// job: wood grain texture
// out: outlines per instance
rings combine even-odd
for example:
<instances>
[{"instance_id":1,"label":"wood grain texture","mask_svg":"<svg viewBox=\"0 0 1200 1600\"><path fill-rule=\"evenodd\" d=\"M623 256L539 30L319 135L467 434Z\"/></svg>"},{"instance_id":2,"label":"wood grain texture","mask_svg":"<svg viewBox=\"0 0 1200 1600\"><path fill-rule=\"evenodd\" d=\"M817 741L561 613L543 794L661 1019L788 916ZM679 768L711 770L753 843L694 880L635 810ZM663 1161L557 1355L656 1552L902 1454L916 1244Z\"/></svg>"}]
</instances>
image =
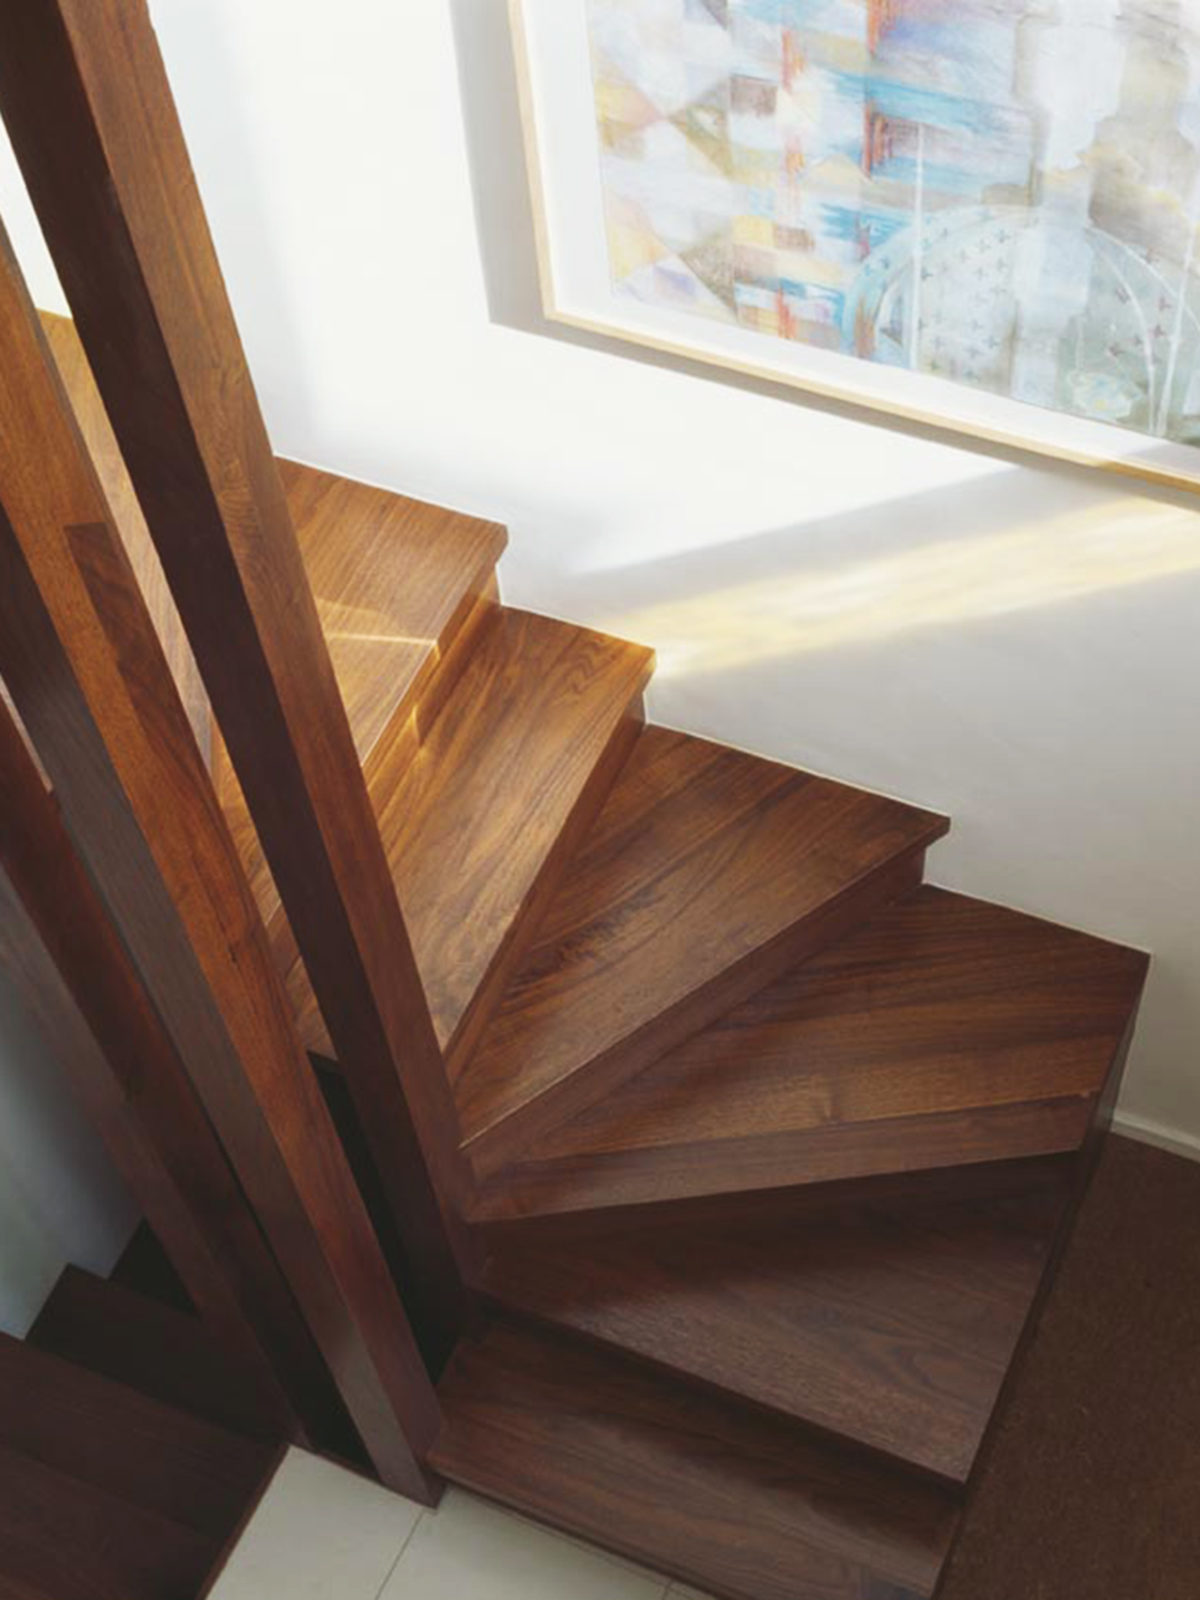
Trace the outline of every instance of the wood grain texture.
<instances>
[{"instance_id":1,"label":"wood grain texture","mask_svg":"<svg viewBox=\"0 0 1200 1600\"><path fill-rule=\"evenodd\" d=\"M74 326L68 317L41 311L40 320L88 450L92 458L117 529L130 560L197 741L207 760L211 754L211 711L203 683L158 556Z\"/></svg>"},{"instance_id":2,"label":"wood grain texture","mask_svg":"<svg viewBox=\"0 0 1200 1600\"><path fill-rule=\"evenodd\" d=\"M381 1165L398 1225L406 1233L425 1318L440 1323L448 1343L464 1315L452 1199L466 1176L455 1138L453 1106L341 696L205 218L145 0L38 0L18 15L0 15L0 95L5 121L111 422L324 1016L371 1136L391 1159Z\"/></svg>"},{"instance_id":3,"label":"wood grain texture","mask_svg":"<svg viewBox=\"0 0 1200 1600\"><path fill-rule=\"evenodd\" d=\"M479 1217L599 1208L766 1187L825 1182L1078 1150L1084 1139L1138 999L1148 963L1145 955L1007 909L926 886L743 1003L542 1140L533 1158L498 1176L475 1210Z\"/></svg>"},{"instance_id":4,"label":"wood grain texture","mask_svg":"<svg viewBox=\"0 0 1200 1600\"><path fill-rule=\"evenodd\" d=\"M787 1194L779 1196L775 1216L704 1231L689 1225L593 1240L541 1244L518 1235L493 1252L483 1287L503 1307L588 1336L961 1484L966 1482L1039 1283L1065 1198L1062 1192L971 1204L911 1202L847 1207L815 1218L793 1215Z\"/></svg>"},{"instance_id":5,"label":"wood grain texture","mask_svg":"<svg viewBox=\"0 0 1200 1600\"><path fill-rule=\"evenodd\" d=\"M235 1434L272 1443L280 1439L279 1429L254 1370L216 1342L199 1318L76 1267L68 1266L60 1276L27 1337L31 1346L138 1390L141 1394Z\"/></svg>"},{"instance_id":6,"label":"wood grain texture","mask_svg":"<svg viewBox=\"0 0 1200 1600\"><path fill-rule=\"evenodd\" d=\"M0 243L0 423L6 442L0 466L0 670L56 792L70 831L171 1041L200 1096L309 1327L380 1472L415 1496L437 1496L416 1461L438 1418L435 1401L405 1317L293 1027L263 928L161 649L6 239ZM0 47L0 96L7 111L11 56ZM0 34L14 17L0 11Z\"/></svg>"},{"instance_id":7,"label":"wood grain texture","mask_svg":"<svg viewBox=\"0 0 1200 1600\"><path fill-rule=\"evenodd\" d=\"M499 1324L476 1345L463 1344L440 1390L447 1424L432 1457L445 1476L544 1521L730 1600L916 1600L931 1593L957 1517L947 1493L848 1456L780 1420L673 1383L619 1357L525 1328Z\"/></svg>"},{"instance_id":8,"label":"wood grain texture","mask_svg":"<svg viewBox=\"0 0 1200 1600\"><path fill-rule=\"evenodd\" d=\"M610 1094L623 1081L908 886L919 873L924 850L947 826L943 818L667 729L645 728L591 833L572 862L491 1025L455 1087L467 1149L478 1174L487 1175L556 1124Z\"/></svg>"},{"instance_id":9,"label":"wood grain texture","mask_svg":"<svg viewBox=\"0 0 1200 1600\"><path fill-rule=\"evenodd\" d=\"M650 651L537 615L504 608L486 624L465 669L411 761L381 771L372 786L372 799L436 1028L451 1074L529 936L531 927L575 847L602 805L610 782L637 732L637 711L654 660ZM305 1028L306 1042L322 1053L311 1029Z\"/></svg>"},{"instance_id":10,"label":"wood grain texture","mask_svg":"<svg viewBox=\"0 0 1200 1600\"><path fill-rule=\"evenodd\" d=\"M357 752L369 782L401 752L395 750L418 708L427 709L435 679L447 676L447 660L485 592L508 537L500 526L290 461L278 461L281 479ZM278 896L241 790L218 731L214 741L214 771L222 803L265 920L283 919ZM307 1001L323 1029L306 981Z\"/></svg>"},{"instance_id":11,"label":"wood grain texture","mask_svg":"<svg viewBox=\"0 0 1200 1600\"><path fill-rule=\"evenodd\" d=\"M0 1437L0 1594L7 1600L186 1600L199 1592L218 1552L219 1542L93 1485L42 1465L6 1447Z\"/></svg>"},{"instance_id":12,"label":"wood grain texture","mask_svg":"<svg viewBox=\"0 0 1200 1600\"><path fill-rule=\"evenodd\" d=\"M320 1438L341 1408L324 1365L184 1068L151 1002L6 708L0 709L0 962L58 1060L79 1103L92 1120L141 1209L166 1241L211 1336L253 1370L263 1416L272 1420L274 1436L303 1440L305 1426Z\"/></svg>"},{"instance_id":13,"label":"wood grain texture","mask_svg":"<svg viewBox=\"0 0 1200 1600\"><path fill-rule=\"evenodd\" d=\"M19 1340L0 1335L0 1441L8 1449L204 1535L224 1539L276 1455L273 1446L226 1431Z\"/></svg>"}]
</instances>

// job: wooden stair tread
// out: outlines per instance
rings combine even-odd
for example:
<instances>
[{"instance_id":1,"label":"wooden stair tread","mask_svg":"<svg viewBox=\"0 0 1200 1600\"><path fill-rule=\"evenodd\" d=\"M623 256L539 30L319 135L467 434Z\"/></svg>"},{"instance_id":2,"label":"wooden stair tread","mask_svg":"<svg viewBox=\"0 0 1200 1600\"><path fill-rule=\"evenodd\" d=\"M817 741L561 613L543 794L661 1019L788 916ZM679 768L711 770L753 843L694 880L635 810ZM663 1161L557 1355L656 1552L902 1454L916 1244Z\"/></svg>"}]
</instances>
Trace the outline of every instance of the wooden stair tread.
<instances>
[{"instance_id":1,"label":"wooden stair tread","mask_svg":"<svg viewBox=\"0 0 1200 1600\"><path fill-rule=\"evenodd\" d=\"M256 1491L273 1457L272 1446L234 1434L22 1341L0 1336L0 1442L9 1450L205 1536L224 1539Z\"/></svg>"},{"instance_id":2,"label":"wooden stair tread","mask_svg":"<svg viewBox=\"0 0 1200 1600\"><path fill-rule=\"evenodd\" d=\"M499 607L480 632L469 660L410 761L381 769L370 789L440 1043L447 1052L451 1071L476 1007L498 988L547 889L552 890L566 857L593 819L639 725L641 696L653 666L652 652L608 636L520 610ZM299 965L288 978L306 1046L320 1055L332 1049Z\"/></svg>"},{"instance_id":3,"label":"wooden stair tread","mask_svg":"<svg viewBox=\"0 0 1200 1600\"><path fill-rule=\"evenodd\" d=\"M781 1420L675 1383L617 1355L500 1321L478 1343L462 1345L439 1389L446 1421L431 1461L447 1478L730 1600L911 1600L931 1594L957 1519L953 1499L939 1488L853 1457Z\"/></svg>"},{"instance_id":4,"label":"wooden stair tread","mask_svg":"<svg viewBox=\"0 0 1200 1600\"><path fill-rule=\"evenodd\" d=\"M361 761L365 763L399 708L417 690L434 665L456 618L483 590L508 541L504 529L496 524L287 460L278 462L289 506Z\"/></svg>"},{"instance_id":5,"label":"wooden stair tread","mask_svg":"<svg viewBox=\"0 0 1200 1600\"><path fill-rule=\"evenodd\" d=\"M137 1390L147 1396L237 1434L274 1443L279 1437L278 1420L262 1396L256 1374L244 1368L218 1345L198 1318L74 1266L65 1268L28 1335L35 1347Z\"/></svg>"},{"instance_id":6,"label":"wooden stair tread","mask_svg":"<svg viewBox=\"0 0 1200 1600\"><path fill-rule=\"evenodd\" d=\"M277 462L359 758L370 773L373 762L382 763L486 590L508 536L498 525L283 459ZM214 770L221 802L266 922L279 919L279 903L235 774L217 736L214 749Z\"/></svg>"},{"instance_id":7,"label":"wooden stair tread","mask_svg":"<svg viewBox=\"0 0 1200 1600\"><path fill-rule=\"evenodd\" d=\"M185 1600L199 1593L223 1543L105 1491L102 1487L50 1468L7 1446L0 1427L0 1595L6 1600Z\"/></svg>"},{"instance_id":8,"label":"wooden stair tread","mask_svg":"<svg viewBox=\"0 0 1200 1600\"><path fill-rule=\"evenodd\" d=\"M539 1141L534 1156L500 1175L478 1206L480 1218L601 1208L745 1189L830 1181L1075 1150L1082 1142L1138 1002L1148 962L1144 954L965 896L926 886L731 1011Z\"/></svg>"},{"instance_id":9,"label":"wooden stair tread","mask_svg":"<svg viewBox=\"0 0 1200 1600\"><path fill-rule=\"evenodd\" d=\"M1025 1197L956 1203L916 1201L848 1205L814 1218L797 1213L785 1193L769 1216L716 1228L698 1228L691 1222L579 1241L514 1234L494 1250L482 1282L487 1293L501 1305L624 1350L959 1484L965 1484L1036 1293L1066 1196L1063 1184Z\"/></svg>"},{"instance_id":10,"label":"wooden stair tread","mask_svg":"<svg viewBox=\"0 0 1200 1600\"><path fill-rule=\"evenodd\" d=\"M547 1128L609 1093L619 1082L775 977L915 880L925 848L946 830L944 818L664 728L644 729L590 834L570 865L538 928L533 944L455 1088L465 1140L478 1171L490 1171Z\"/></svg>"}]
</instances>

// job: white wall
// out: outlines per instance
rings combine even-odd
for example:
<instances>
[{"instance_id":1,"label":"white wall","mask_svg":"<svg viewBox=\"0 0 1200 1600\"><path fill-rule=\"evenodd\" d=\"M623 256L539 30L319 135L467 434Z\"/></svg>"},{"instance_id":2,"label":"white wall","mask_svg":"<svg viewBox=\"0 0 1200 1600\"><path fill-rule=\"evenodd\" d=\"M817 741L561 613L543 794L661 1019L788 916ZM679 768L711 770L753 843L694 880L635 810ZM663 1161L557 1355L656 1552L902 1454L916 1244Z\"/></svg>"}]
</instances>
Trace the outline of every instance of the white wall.
<instances>
[{"instance_id":1,"label":"white wall","mask_svg":"<svg viewBox=\"0 0 1200 1600\"><path fill-rule=\"evenodd\" d=\"M27 1329L64 1266L69 1261L106 1275L131 1232L137 1216L96 1138L74 1106L58 1063L50 1056L22 1010L16 996L0 974L0 1331L21 1336Z\"/></svg>"},{"instance_id":2,"label":"white wall","mask_svg":"<svg viewBox=\"0 0 1200 1600\"><path fill-rule=\"evenodd\" d=\"M151 0L213 224L278 449L509 522L513 544L502 568L507 599L654 643L662 658L652 706L657 718L950 811L956 829L932 860L935 879L1154 949L1157 958L1123 1105L1128 1113L1200 1140L1200 737L1200 518L1188 502L1104 476L966 446L643 358L539 325L503 0Z\"/></svg>"}]
</instances>

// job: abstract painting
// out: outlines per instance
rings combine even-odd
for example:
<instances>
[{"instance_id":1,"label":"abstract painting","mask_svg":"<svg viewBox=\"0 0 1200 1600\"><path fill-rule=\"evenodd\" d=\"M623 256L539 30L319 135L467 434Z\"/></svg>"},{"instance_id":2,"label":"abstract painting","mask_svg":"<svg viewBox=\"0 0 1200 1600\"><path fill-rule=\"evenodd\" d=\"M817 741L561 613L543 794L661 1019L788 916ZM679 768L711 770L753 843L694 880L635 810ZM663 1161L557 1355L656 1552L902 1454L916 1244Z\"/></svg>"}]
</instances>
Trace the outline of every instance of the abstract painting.
<instances>
[{"instance_id":1,"label":"abstract painting","mask_svg":"<svg viewBox=\"0 0 1200 1600\"><path fill-rule=\"evenodd\" d=\"M560 78L586 63L593 174L575 173L599 210L609 315L600 315L599 262L574 274L597 302L581 321L620 321L626 307L631 338L669 329L662 343L708 355L782 376L881 405L1055 450L1054 424L1028 408L1063 419L1063 454L1128 462L1168 477L1200 479L1200 327L1200 0L552 0L560 11L578 11L574 43L559 18ZM569 184L568 162L549 164Z\"/></svg>"}]
</instances>

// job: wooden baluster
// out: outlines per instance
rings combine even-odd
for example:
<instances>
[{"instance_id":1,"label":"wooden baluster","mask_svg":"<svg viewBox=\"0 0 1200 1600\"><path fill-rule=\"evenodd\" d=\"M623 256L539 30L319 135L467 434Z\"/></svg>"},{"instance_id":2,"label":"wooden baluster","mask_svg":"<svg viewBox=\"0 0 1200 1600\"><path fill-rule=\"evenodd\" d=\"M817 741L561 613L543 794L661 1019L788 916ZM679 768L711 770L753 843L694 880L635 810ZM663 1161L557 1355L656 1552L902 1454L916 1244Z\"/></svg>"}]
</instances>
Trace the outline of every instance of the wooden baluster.
<instances>
[{"instance_id":1,"label":"wooden baluster","mask_svg":"<svg viewBox=\"0 0 1200 1600\"><path fill-rule=\"evenodd\" d=\"M427 1502L437 1493L421 1464L440 1423L436 1397L293 1023L264 929L170 671L7 240L0 229L0 647L0 673L59 800L69 830L157 1012L202 1102L378 1472L388 1484Z\"/></svg>"},{"instance_id":2,"label":"wooden baluster","mask_svg":"<svg viewBox=\"0 0 1200 1600\"><path fill-rule=\"evenodd\" d=\"M144 0L33 0L0 10L0 107L304 962L371 1145L411 1267L422 1323L447 1350L462 1325L469 1244L457 1220L468 1181L450 1089L402 916Z\"/></svg>"},{"instance_id":3,"label":"wooden baluster","mask_svg":"<svg viewBox=\"0 0 1200 1600\"><path fill-rule=\"evenodd\" d=\"M199 1314L215 1337L253 1374L264 1425L300 1442L336 1441L345 1431L343 1407L200 1103L83 866L4 696L0 697L0 967L10 976L138 1204L170 1256Z\"/></svg>"}]
</instances>

